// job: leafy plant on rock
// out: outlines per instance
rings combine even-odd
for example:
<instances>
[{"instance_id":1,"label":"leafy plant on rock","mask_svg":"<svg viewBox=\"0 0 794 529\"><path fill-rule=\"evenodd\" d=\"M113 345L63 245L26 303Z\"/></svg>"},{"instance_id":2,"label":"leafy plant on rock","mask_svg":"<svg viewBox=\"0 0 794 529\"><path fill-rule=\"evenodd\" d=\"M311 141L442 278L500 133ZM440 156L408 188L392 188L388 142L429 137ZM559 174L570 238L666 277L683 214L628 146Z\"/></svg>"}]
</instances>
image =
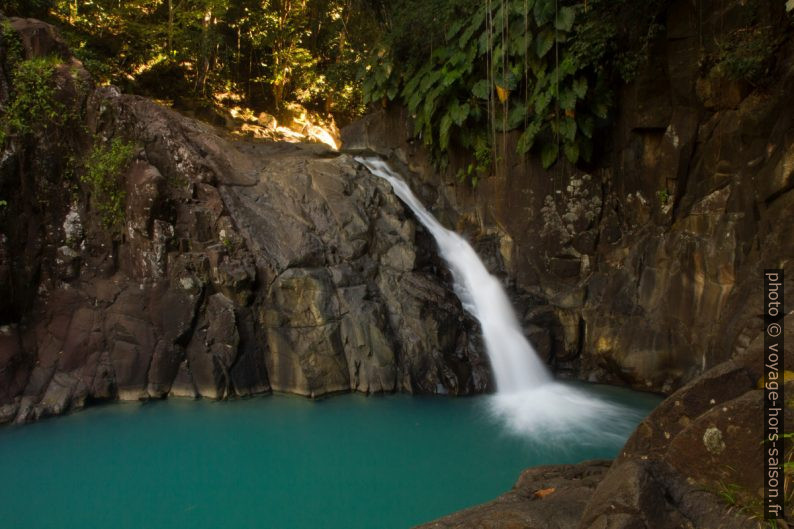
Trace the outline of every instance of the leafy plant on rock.
<instances>
[{"instance_id":1,"label":"leafy plant on rock","mask_svg":"<svg viewBox=\"0 0 794 529\"><path fill-rule=\"evenodd\" d=\"M134 144L125 141L119 138L115 138L107 144L97 143L88 154L83 172L80 179L88 187L93 205L101 216L103 221L108 228L117 228L123 224L125 215L124 211L126 195L120 179L122 173L129 165L133 158L135 150Z\"/></svg>"},{"instance_id":2,"label":"leafy plant on rock","mask_svg":"<svg viewBox=\"0 0 794 529\"><path fill-rule=\"evenodd\" d=\"M47 131L54 127L64 125L69 117L65 105L56 98L56 85L55 72L61 60L53 57L42 57L19 61L15 64L12 75L13 93L0 120L0 140L4 141L7 137L28 135L38 131Z\"/></svg>"},{"instance_id":3,"label":"leafy plant on rock","mask_svg":"<svg viewBox=\"0 0 794 529\"><path fill-rule=\"evenodd\" d=\"M584 3L561 0L488 0L447 27L441 44L433 47L426 60L407 64L395 55L394 48L382 47L370 58L363 85L365 101L372 103L399 99L408 108L415 120L415 133L429 147L443 166L448 148L453 144L470 152L482 152L484 146L493 153L498 133L518 132L517 150L521 154L538 153L544 168L549 168L562 156L572 163L591 159L595 128L607 118L613 99L609 86L617 73L625 80L632 78L654 32L653 16L645 14L642 25L647 26L632 54L622 53L615 43L621 24L621 10L611 4L624 4L626 0L591 0L589 9ZM463 172L474 183L486 157L479 155ZM662 0L652 0L648 13L656 13ZM499 161L499 157L492 154L487 162Z\"/></svg>"},{"instance_id":4,"label":"leafy plant on rock","mask_svg":"<svg viewBox=\"0 0 794 529\"><path fill-rule=\"evenodd\" d=\"M567 45L580 6L565 5L556 9L554 0L487 1L469 17L454 24L446 33L444 46L437 47L425 63L400 77L394 71L390 57L382 51L364 86L365 96L371 102L385 97L393 101L399 95L415 118L416 134L442 159L453 138L457 145L472 152L483 152L483 146L495 146L497 132L519 130L518 149L520 153L539 152L543 166L548 168L563 154L572 163L589 158L592 151L592 137L597 119L607 117L608 101L603 92L593 89L597 82L588 74ZM477 168L487 158L481 155L465 171L475 184Z\"/></svg>"},{"instance_id":5,"label":"leafy plant on rock","mask_svg":"<svg viewBox=\"0 0 794 529\"><path fill-rule=\"evenodd\" d=\"M7 65L12 68L17 64L23 60L23 54L22 45L19 36L12 26L9 20L5 18L0 25L0 48L2 51L4 60Z\"/></svg>"},{"instance_id":6,"label":"leafy plant on rock","mask_svg":"<svg viewBox=\"0 0 794 529\"><path fill-rule=\"evenodd\" d=\"M719 42L719 50L711 74L718 77L723 77L734 80L743 80L753 85L763 84L769 74L777 50L784 40L783 36L775 32L773 27L756 25L737 29Z\"/></svg>"}]
</instances>

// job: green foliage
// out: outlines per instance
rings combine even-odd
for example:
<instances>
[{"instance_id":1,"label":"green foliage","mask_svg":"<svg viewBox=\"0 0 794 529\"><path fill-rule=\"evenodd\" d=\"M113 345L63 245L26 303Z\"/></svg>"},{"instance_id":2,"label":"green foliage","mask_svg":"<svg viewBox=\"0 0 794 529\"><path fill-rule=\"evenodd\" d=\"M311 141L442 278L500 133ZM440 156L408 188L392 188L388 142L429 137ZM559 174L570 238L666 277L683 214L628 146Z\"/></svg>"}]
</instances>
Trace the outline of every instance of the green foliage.
<instances>
[{"instance_id":1,"label":"green foliage","mask_svg":"<svg viewBox=\"0 0 794 529\"><path fill-rule=\"evenodd\" d=\"M635 2L631 0L592 0L589 4L589 8L583 12L578 20L570 43L572 52L579 63L588 65L601 76L611 80L616 76L624 82L632 81L645 61L651 44L664 28L658 21L668 0L648 0L644 2Z\"/></svg>"},{"instance_id":2,"label":"green foliage","mask_svg":"<svg viewBox=\"0 0 794 529\"><path fill-rule=\"evenodd\" d=\"M414 70L395 72L392 57L382 51L364 86L365 98L370 101L385 97L395 99L398 94L415 118L417 135L442 159L453 138L459 146L472 151L486 143L493 148L495 131L521 130L518 149L524 154L535 147L540 150L544 166L549 167L558 157L561 144L572 162L576 162L581 154L589 152L589 136L582 132L583 127L592 135L592 116L586 111L580 113L577 125L576 112L585 108L581 104L588 94L588 78L581 75L581 69L564 44L574 24L576 9L572 6L564 6L555 13L553 0L512 0L485 4L465 18L459 20L446 31L444 44L436 47L428 59Z\"/></svg>"},{"instance_id":3,"label":"green foliage","mask_svg":"<svg viewBox=\"0 0 794 529\"><path fill-rule=\"evenodd\" d=\"M474 152L486 145L493 151L497 133L518 132L518 153L537 152L544 167L549 168L562 156L572 163L591 160L595 129L608 118L613 98L609 86L617 73L626 81L632 78L658 28L653 22L665 0L651 0L637 16L639 9L627 0L592 0L589 7L572 1L536 0L489 0L467 10L450 1L458 18L427 17L445 30L442 36L429 30L433 44L419 60L406 58L403 45L389 44L412 38L395 31L371 57L365 68L363 87L365 102L372 103L398 100L407 106L415 120L416 134L432 150L440 164L444 164L446 151L453 145ZM618 48L627 10L644 30L633 47L637 52L629 55ZM470 176L483 167L480 160L462 172ZM413 20L412 16L398 10L396 15ZM416 10L421 9L409 0L401 0Z\"/></svg>"},{"instance_id":4,"label":"green foliage","mask_svg":"<svg viewBox=\"0 0 794 529\"><path fill-rule=\"evenodd\" d=\"M4 0L2 4L2 13L8 16L24 16L40 18L46 14L51 5L51 0Z\"/></svg>"},{"instance_id":5,"label":"green foliage","mask_svg":"<svg viewBox=\"0 0 794 529\"><path fill-rule=\"evenodd\" d=\"M711 75L736 80L743 80L755 85L763 83L770 71L776 51L783 42L783 36L776 32L769 26L752 25L738 29L719 41L719 49L714 66L711 70Z\"/></svg>"},{"instance_id":6,"label":"green foliage","mask_svg":"<svg viewBox=\"0 0 794 529\"><path fill-rule=\"evenodd\" d=\"M110 228L118 228L123 224L125 215L124 209L126 196L120 178L121 174L129 165L133 158L135 150L134 145L116 137L108 144L97 144L93 147L86 160L85 167L80 179L83 183L87 185L91 196L92 203L100 214L106 226Z\"/></svg>"},{"instance_id":7,"label":"green foliage","mask_svg":"<svg viewBox=\"0 0 794 529\"><path fill-rule=\"evenodd\" d=\"M10 136L23 136L38 132L46 132L53 127L64 125L69 116L64 105L56 99L55 71L60 62L57 58L46 57L26 60L16 63L12 75L13 93L5 112L0 119L0 141Z\"/></svg>"},{"instance_id":8,"label":"green foliage","mask_svg":"<svg viewBox=\"0 0 794 529\"><path fill-rule=\"evenodd\" d=\"M487 174L493 164L492 153L490 147L486 139L478 138L474 145L474 160L468 164L464 169L459 170L458 175L459 180L469 182L471 186L476 188L480 178Z\"/></svg>"},{"instance_id":9,"label":"green foliage","mask_svg":"<svg viewBox=\"0 0 794 529\"><path fill-rule=\"evenodd\" d=\"M230 253L234 252L235 248L235 245L232 239L224 236L220 239L222 244L227 252Z\"/></svg>"},{"instance_id":10,"label":"green foliage","mask_svg":"<svg viewBox=\"0 0 794 529\"><path fill-rule=\"evenodd\" d=\"M739 485L734 483L726 483L723 481L719 481L717 489L717 494L730 506L736 506L743 488Z\"/></svg>"},{"instance_id":11,"label":"green foliage","mask_svg":"<svg viewBox=\"0 0 794 529\"><path fill-rule=\"evenodd\" d=\"M20 15L42 14L57 25L75 54L98 80L115 84L126 90L172 101L178 106L199 99L210 100L230 95L238 102L243 97L249 106L273 110L293 101L317 110L332 111L350 118L363 112L357 75L358 65L377 37L375 19L377 3L369 0L167 0L94 0L88 3L69 0L33 0L27 13L23 1L14 12ZM166 72L166 81L158 74Z\"/></svg>"},{"instance_id":12,"label":"green foliage","mask_svg":"<svg viewBox=\"0 0 794 529\"><path fill-rule=\"evenodd\" d=\"M381 30L366 66L371 67L376 61L377 56L384 58L385 52L391 61L399 66L398 70L407 72L414 71L424 63L440 45L446 45L446 33L461 21L468 18L479 9L478 3L467 0L391 0L382 3L380 18Z\"/></svg>"},{"instance_id":13,"label":"green foliage","mask_svg":"<svg viewBox=\"0 0 794 529\"><path fill-rule=\"evenodd\" d=\"M787 21L770 19L767 3L762 0L748 0L733 8L731 29L719 34L701 56L701 73L717 79L725 79L744 82L754 87L766 87L770 83L777 53L787 38L790 26L787 22L794 22L794 14L788 11Z\"/></svg>"},{"instance_id":14,"label":"green foliage","mask_svg":"<svg viewBox=\"0 0 794 529\"><path fill-rule=\"evenodd\" d=\"M660 205L663 206L667 205L667 204L671 197L667 189L659 189L661 190L657 190L656 195Z\"/></svg>"},{"instance_id":15,"label":"green foliage","mask_svg":"<svg viewBox=\"0 0 794 529\"><path fill-rule=\"evenodd\" d=\"M732 510L747 517L747 518L758 522L758 526L771 529L779 527L777 520L765 520L765 508L763 495L737 483L723 480L719 480L716 485L705 489L715 494ZM783 504L786 511L786 518L791 518L794 499L794 450L790 443L794 438L794 432L788 432L778 435L780 441L789 441L788 448L784 448L785 460L782 464L783 470ZM732 476L738 481L746 481L731 465L723 465L725 475ZM768 438L760 441L761 445L770 442Z\"/></svg>"},{"instance_id":16,"label":"green foliage","mask_svg":"<svg viewBox=\"0 0 794 529\"><path fill-rule=\"evenodd\" d=\"M11 25L9 20L5 18L0 25L0 46L4 54L3 58L5 62L10 68L14 68L17 64L23 60L23 53L22 44L18 35Z\"/></svg>"}]
</instances>

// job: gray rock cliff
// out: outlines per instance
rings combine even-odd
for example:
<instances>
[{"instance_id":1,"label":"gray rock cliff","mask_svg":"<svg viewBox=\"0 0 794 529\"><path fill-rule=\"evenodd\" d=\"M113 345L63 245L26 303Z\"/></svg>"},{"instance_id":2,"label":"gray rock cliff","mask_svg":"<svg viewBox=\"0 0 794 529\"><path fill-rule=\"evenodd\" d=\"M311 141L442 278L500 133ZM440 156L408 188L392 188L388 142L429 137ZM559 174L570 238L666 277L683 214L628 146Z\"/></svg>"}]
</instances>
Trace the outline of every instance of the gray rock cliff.
<instances>
[{"instance_id":1,"label":"gray rock cliff","mask_svg":"<svg viewBox=\"0 0 794 529\"><path fill-rule=\"evenodd\" d=\"M470 154L450 152L449 168L439 174L420 141L412 139L413 125L404 108L385 109L343 130L344 148L377 151L401 167L422 199L445 224L467 234L492 270L510 286L531 342L561 375L669 393L711 368L742 353L761 329L762 269L784 268L788 277L794 276L794 232L790 229L794 207L794 107L790 104L794 85L794 37L782 2L671 1L663 18L664 30L650 43L647 61L635 80L618 90L614 124L600 132L608 147L600 162L586 171L560 163L546 172L535 157L523 158L515 154L516 135L503 135L497 148L503 157L494 174L480 179L476 189L454 176ZM762 27L781 35L767 85L756 87L705 71L701 64L725 37L741 30L747 17L756 17Z\"/></svg>"},{"instance_id":2,"label":"gray rock cliff","mask_svg":"<svg viewBox=\"0 0 794 529\"><path fill-rule=\"evenodd\" d=\"M84 130L39 134L9 142L2 154L0 188L9 205L3 213L0 250L5 257L0 282L3 322L0 352L0 422L23 422L76 409L94 400L161 398L170 395L219 399L279 391L315 397L346 391L468 394L489 388L489 369L480 345L476 325L465 313L452 291L431 239L423 233L385 183L370 174L351 158L318 146L240 140L142 98L121 94L113 87L94 87L80 64L72 59L51 27L39 21L12 19L28 59L53 48L61 51L64 64L57 69L58 94L80 109ZM67 159L92 144L106 144L117 137L135 144L135 160L120 178L125 196L124 224L116 231L104 227L83 186L67 173Z\"/></svg>"}]
</instances>

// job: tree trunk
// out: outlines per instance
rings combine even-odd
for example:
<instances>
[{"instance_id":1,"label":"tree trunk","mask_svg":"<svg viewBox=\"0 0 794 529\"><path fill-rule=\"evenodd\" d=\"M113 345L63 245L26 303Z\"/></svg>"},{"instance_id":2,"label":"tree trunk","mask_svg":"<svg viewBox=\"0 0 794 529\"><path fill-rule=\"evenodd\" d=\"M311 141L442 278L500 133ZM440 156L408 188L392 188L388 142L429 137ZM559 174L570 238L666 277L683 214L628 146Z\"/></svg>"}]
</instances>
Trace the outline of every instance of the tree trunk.
<instances>
[{"instance_id":1,"label":"tree trunk","mask_svg":"<svg viewBox=\"0 0 794 529\"><path fill-rule=\"evenodd\" d=\"M210 61L209 31L212 18L212 12L209 8L205 13L202 25L202 40L200 52L199 65L197 73L196 84L195 91L203 95L205 93L206 79L209 71Z\"/></svg>"},{"instance_id":2,"label":"tree trunk","mask_svg":"<svg viewBox=\"0 0 794 529\"><path fill-rule=\"evenodd\" d=\"M337 65L341 63L343 59L344 52L346 48L346 42L348 34L348 24L351 12L351 5L352 1L348 0L344 5L341 19L342 21L342 31L340 32L338 44L337 55L334 61ZM329 91L325 100L324 109L326 113L331 113L333 109L334 101L333 91Z\"/></svg>"},{"instance_id":3,"label":"tree trunk","mask_svg":"<svg viewBox=\"0 0 794 529\"><path fill-rule=\"evenodd\" d=\"M235 79L236 83L240 83L240 76L241 72L240 68L241 56L241 29L238 24L237 31L236 53L235 70Z\"/></svg>"},{"instance_id":4,"label":"tree trunk","mask_svg":"<svg viewBox=\"0 0 794 529\"><path fill-rule=\"evenodd\" d=\"M167 50L169 59L173 57L173 31L174 11L173 0L168 0L168 13L167 36Z\"/></svg>"}]
</instances>

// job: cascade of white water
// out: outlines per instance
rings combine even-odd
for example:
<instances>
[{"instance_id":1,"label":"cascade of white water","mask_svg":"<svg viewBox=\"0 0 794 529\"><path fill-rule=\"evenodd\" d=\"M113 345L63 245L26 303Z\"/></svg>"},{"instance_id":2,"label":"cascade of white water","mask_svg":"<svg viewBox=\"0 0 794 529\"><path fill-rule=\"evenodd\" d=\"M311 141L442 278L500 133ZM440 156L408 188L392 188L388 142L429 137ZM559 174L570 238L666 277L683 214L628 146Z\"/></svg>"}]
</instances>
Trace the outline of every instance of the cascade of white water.
<instances>
[{"instance_id":1,"label":"cascade of white water","mask_svg":"<svg viewBox=\"0 0 794 529\"><path fill-rule=\"evenodd\" d=\"M443 227L415 196L407 184L381 159L374 157L358 157L358 161L367 167L371 173L388 181L396 194L415 214L418 219L430 232L437 242L441 255L447 263L453 275L455 290L465 309L479 321L499 393L513 393L535 388L552 380L547 369L524 336L509 300L498 279L489 273L470 244L459 235Z\"/></svg>"},{"instance_id":2,"label":"cascade of white water","mask_svg":"<svg viewBox=\"0 0 794 529\"><path fill-rule=\"evenodd\" d=\"M396 194L414 213L418 219L432 234L454 278L454 288L464 308L480 322L484 340L496 383L497 394L490 401L491 412L505 421L511 429L531 438L585 444L607 437L622 440L641 417L628 408L599 398L588 391L555 381L523 334L506 293L497 279L490 275L472 247L459 235L443 227L415 196L407 184L382 159L375 157L356 157L372 174L388 181Z\"/></svg>"}]
</instances>

